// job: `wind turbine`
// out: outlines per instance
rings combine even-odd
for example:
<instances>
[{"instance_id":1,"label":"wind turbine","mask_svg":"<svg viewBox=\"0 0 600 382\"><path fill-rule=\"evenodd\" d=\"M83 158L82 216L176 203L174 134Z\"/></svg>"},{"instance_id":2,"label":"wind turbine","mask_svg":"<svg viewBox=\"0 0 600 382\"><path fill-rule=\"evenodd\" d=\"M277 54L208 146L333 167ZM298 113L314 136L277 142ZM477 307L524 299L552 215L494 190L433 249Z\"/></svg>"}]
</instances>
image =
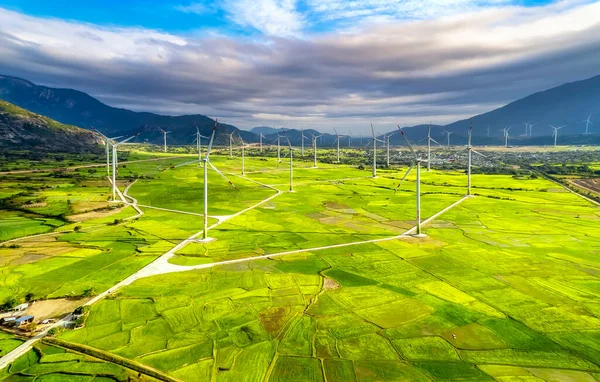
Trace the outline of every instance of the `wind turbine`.
<instances>
[{"instance_id":1,"label":"wind turbine","mask_svg":"<svg viewBox=\"0 0 600 382\"><path fill-rule=\"evenodd\" d=\"M556 127L552 125L548 125L553 128L553 132L552 136L554 137L554 147L558 146L557 145L558 130L562 129L562 128L567 126L565 125L559 127Z\"/></svg>"},{"instance_id":2,"label":"wind turbine","mask_svg":"<svg viewBox=\"0 0 600 382\"><path fill-rule=\"evenodd\" d=\"M529 122L526 122L524 123L525 127L525 132L523 136L527 136L529 131Z\"/></svg>"},{"instance_id":3,"label":"wind turbine","mask_svg":"<svg viewBox=\"0 0 600 382\"><path fill-rule=\"evenodd\" d=\"M241 135L238 130L238 134L241 141L241 157L242 161L241 174L244 175L245 175L245 144Z\"/></svg>"},{"instance_id":4,"label":"wind turbine","mask_svg":"<svg viewBox=\"0 0 600 382\"><path fill-rule=\"evenodd\" d=\"M594 125L591 121L591 115L592 117L591 113L588 118L586 120L582 121L582 123L586 123L586 126L584 135L589 135L589 125L595 126Z\"/></svg>"},{"instance_id":5,"label":"wind turbine","mask_svg":"<svg viewBox=\"0 0 600 382\"><path fill-rule=\"evenodd\" d=\"M289 174L289 180L290 182L289 187L289 191L293 193L293 149L288 136L284 129L284 134L288 144L289 150L290 159L289 166L290 173Z\"/></svg>"},{"instance_id":6,"label":"wind turbine","mask_svg":"<svg viewBox=\"0 0 600 382\"><path fill-rule=\"evenodd\" d=\"M204 226L203 233L203 240L207 242L208 236L207 237L208 232L208 165L215 171L224 179L235 189L237 190L237 187L220 171L211 163L209 159L210 153L212 149L214 139L217 127L218 121L216 118L212 134L207 149L205 158L203 160L204 164L203 168L204 174L204 207L203 222Z\"/></svg>"},{"instance_id":7,"label":"wind turbine","mask_svg":"<svg viewBox=\"0 0 600 382\"><path fill-rule=\"evenodd\" d=\"M427 165L427 171L429 172L431 168L431 143L432 141L439 145L441 148L442 146L442 145L434 139L431 136L431 122L428 129L428 135L427 139L428 141L428 146Z\"/></svg>"},{"instance_id":8,"label":"wind turbine","mask_svg":"<svg viewBox=\"0 0 600 382\"><path fill-rule=\"evenodd\" d=\"M502 129L505 140L505 147L508 147L509 132L512 127L512 124L510 127Z\"/></svg>"},{"instance_id":9,"label":"wind turbine","mask_svg":"<svg viewBox=\"0 0 600 382\"><path fill-rule=\"evenodd\" d=\"M389 167L390 159L390 137L396 132L391 132L393 133L383 136L385 137L386 147L386 163L387 167Z\"/></svg>"},{"instance_id":10,"label":"wind turbine","mask_svg":"<svg viewBox=\"0 0 600 382\"><path fill-rule=\"evenodd\" d=\"M444 129L443 134L447 135L447 146L450 146L450 135L454 133L445 130Z\"/></svg>"},{"instance_id":11,"label":"wind turbine","mask_svg":"<svg viewBox=\"0 0 600 382\"><path fill-rule=\"evenodd\" d=\"M381 142L385 142L384 141L377 139L376 136L373 126L371 121L371 125L373 144L373 158L372 173L373 178L377 177L376 171L377 161L377 146L376 148L377 141Z\"/></svg>"},{"instance_id":12,"label":"wind turbine","mask_svg":"<svg viewBox=\"0 0 600 382\"><path fill-rule=\"evenodd\" d=\"M201 158L201 138L209 139L209 137L204 136L200 134L199 128L196 125L196 135L195 133L196 139L195 137L194 143L196 143L198 154L198 159L200 162Z\"/></svg>"},{"instance_id":13,"label":"wind turbine","mask_svg":"<svg viewBox=\"0 0 600 382\"><path fill-rule=\"evenodd\" d=\"M159 127L158 129L163 133L164 153L165 152L167 151L167 145L166 141L167 135L168 133L169 135L170 131L168 132Z\"/></svg>"},{"instance_id":14,"label":"wind turbine","mask_svg":"<svg viewBox=\"0 0 600 382\"><path fill-rule=\"evenodd\" d=\"M230 133L229 134L229 157L231 158L233 155L233 134L236 132L234 131Z\"/></svg>"},{"instance_id":15,"label":"wind turbine","mask_svg":"<svg viewBox=\"0 0 600 382\"><path fill-rule=\"evenodd\" d=\"M487 131L487 137L491 136L490 135L490 128L488 124Z\"/></svg>"},{"instance_id":16,"label":"wind turbine","mask_svg":"<svg viewBox=\"0 0 600 382\"><path fill-rule=\"evenodd\" d=\"M536 126L536 124L529 124L529 137L531 137L532 136L533 126Z\"/></svg>"},{"instance_id":17,"label":"wind turbine","mask_svg":"<svg viewBox=\"0 0 600 382\"><path fill-rule=\"evenodd\" d=\"M117 150L118 146L124 144L134 138L140 135L141 133L132 136L126 139L119 142L113 141L112 146L112 196L113 201L116 201L116 173L118 169L117 164Z\"/></svg>"},{"instance_id":18,"label":"wind turbine","mask_svg":"<svg viewBox=\"0 0 600 382\"><path fill-rule=\"evenodd\" d=\"M301 155L303 158L304 154L304 139L305 139L309 138L305 136L304 133L304 129L302 126L301 131Z\"/></svg>"},{"instance_id":19,"label":"wind turbine","mask_svg":"<svg viewBox=\"0 0 600 382\"><path fill-rule=\"evenodd\" d=\"M468 169L467 171L468 175L467 186L468 190L467 195L471 195L471 178L472 170L471 172L472 164L472 153L475 153L485 158L487 158L486 156L474 150L473 151L472 144L472 121L471 121L469 129L468 138L468 143L467 147L468 153Z\"/></svg>"},{"instance_id":20,"label":"wind turbine","mask_svg":"<svg viewBox=\"0 0 600 382\"><path fill-rule=\"evenodd\" d=\"M278 163L281 163L281 155L280 140L281 136L278 132L277 135L277 139L276 137L277 145L277 159Z\"/></svg>"},{"instance_id":21,"label":"wind turbine","mask_svg":"<svg viewBox=\"0 0 600 382\"><path fill-rule=\"evenodd\" d=\"M337 144L337 161L339 164L340 160L340 138L344 136L343 135L339 135L334 127L335 136L336 134L336 139L334 143L335 144Z\"/></svg>"},{"instance_id":22,"label":"wind turbine","mask_svg":"<svg viewBox=\"0 0 600 382\"><path fill-rule=\"evenodd\" d=\"M396 193L404 181L413 169L415 166L417 171L416 176L416 218L417 236L422 236L421 229L421 203L420 199L421 195L420 185L420 172L422 159L419 157L408 140L402 129L398 125L398 127L410 150L414 158L414 162L405 174L395 189L395 193Z\"/></svg>"},{"instance_id":23,"label":"wind turbine","mask_svg":"<svg viewBox=\"0 0 600 382\"><path fill-rule=\"evenodd\" d=\"M105 141L106 157L106 163L107 175L111 174L110 173L110 151L111 141L114 142L114 140L122 138L122 136L121 136L110 138L106 136L96 129L94 129L104 140Z\"/></svg>"},{"instance_id":24,"label":"wind turbine","mask_svg":"<svg viewBox=\"0 0 600 382\"><path fill-rule=\"evenodd\" d=\"M319 138L323 135L319 135L317 136L313 134L311 134L312 136L312 142L314 158L314 162L313 167L316 168L317 168L317 138Z\"/></svg>"}]
</instances>

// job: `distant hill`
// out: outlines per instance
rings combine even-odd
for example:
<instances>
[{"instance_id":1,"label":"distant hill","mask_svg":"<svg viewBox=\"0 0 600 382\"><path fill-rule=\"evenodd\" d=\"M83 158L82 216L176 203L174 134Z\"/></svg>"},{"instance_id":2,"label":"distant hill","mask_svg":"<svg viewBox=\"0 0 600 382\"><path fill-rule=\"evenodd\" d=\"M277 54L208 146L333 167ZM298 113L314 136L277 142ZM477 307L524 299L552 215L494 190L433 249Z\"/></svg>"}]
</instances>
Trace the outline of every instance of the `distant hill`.
<instances>
[{"instance_id":1,"label":"distant hill","mask_svg":"<svg viewBox=\"0 0 600 382\"><path fill-rule=\"evenodd\" d=\"M251 129L250 132L254 133L254 134L258 135L262 133L264 135L268 135L275 134L282 131L282 128L276 128L265 126L258 126Z\"/></svg>"},{"instance_id":2,"label":"distant hill","mask_svg":"<svg viewBox=\"0 0 600 382\"><path fill-rule=\"evenodd\" d=\"M63 152L68 153L93 152L101 153L103 141L98 134L75 126L65 125L46 117L28 111L5 101L0 101L0 149L26 149L45 152Z\"/></svg>"},{"instance_id":3,"label":"distant hill","mask_svg":"<svg viewBox=\"0 0 600 382\"><path fill-rule=\"evenodd\" d=\"M536 93L489 112L443 126L432 125L432 137L440 143L448 142L442 133L446 129L453 133L450 138L451 145L466 144L469 123L473 123L474 143L490 145L503 144L501 128L512 125L510 133L512 145L541 145L550 144L552 131L549 124L557 126L566 125L560 132L562 144L592 144L600 141L600 75L589 79L566 84ZM0 98L32 111L52 118L60 122L86 128L97 128L107 135L125 135L143 132L136 142L162 143L162 135L157 128L172 132L168 136L168 144L192 144L196 123L203 135L210 134L215 121L203 115L166 116L147 112L136 112L109 106L82 92L70 89L59 89L36 85L26 80L0 74ZM254 127L251 131L243 131L231 125L220 124L215 144L228 144L228 133L240 134L246 143L258 142L261 133L265 136L264 143L276 142L277 133L282 129L265 126ZM427 135L428 125L406 127L410 140L414 142L422 141ZM320 146L333 146L335 141L334 134L324 134L319 140ZM286 129L290 140L294 146L300 145L300 131ZM590 115L595 125L590 128L591 136L583 136L585 125L583 121ZM525 136L525 121L534 124L532 137ZM392 144L403 144L402 137L394 131L391 140ZM368 143L355 137L352 141L352 146L357 147ZM305 135L310 138L310 133L319 134L316 130L305 130ZM239 138L235 138L238 145Z\"/></svg>"},{"instance_id":4,"label":"distant hill","mask_svg":"<svg viewBox=\"0 0 600 382\"><path fill-rule=\"evenodd\" d=\"M490 136L502 136L503 132L499 131L507 126L513 126L509 134L516 138L525 134L525 123L534 123L532 138L546 137L551 135L552 129L549 125L559 126L566 125L560 132L561 136L576 135L582 135L585 131L585 125L583 121L591 115L591 119L595 126L590 126L590 133L596 135L600 134L600 75L585 80L569 83L547 90L536 93L489 112L475 116L467 120L460 120L444 127L448 130L464 135L471 120L473 124L474 135L487 136L487 128L490 127Z\"/></svg>"},{"instance_id":5,"label":"distant hill","mask_svg":"<svg viewBox=\"0 0 600 382\"><path fill-rule=\"evenodd\" d=\"M145 132L136 141L148 141L154 143L162 143L162 134L158 131L158 127L171 132L168 136L168 142L175 144L191 144L194 138L190 135L195 132L196 123L203 135L211 134L214 120L203 115L166 116L147 112L135 112L128 110L109 106L83 92L70 89L60 89L37 85L24 79L4 75L0 75L0 99L7 101L26 109L49 117L63 123L77 126L88 129L95 128L108 135L116 135L131 134L141 131ZM245 131L239 131L236 127L220 123L218 131L217 142L223 143L228 142L226 135L234 131L242 134L243 139L249 142L255 141L255 135Z\"/></svg>"}]
</instances>

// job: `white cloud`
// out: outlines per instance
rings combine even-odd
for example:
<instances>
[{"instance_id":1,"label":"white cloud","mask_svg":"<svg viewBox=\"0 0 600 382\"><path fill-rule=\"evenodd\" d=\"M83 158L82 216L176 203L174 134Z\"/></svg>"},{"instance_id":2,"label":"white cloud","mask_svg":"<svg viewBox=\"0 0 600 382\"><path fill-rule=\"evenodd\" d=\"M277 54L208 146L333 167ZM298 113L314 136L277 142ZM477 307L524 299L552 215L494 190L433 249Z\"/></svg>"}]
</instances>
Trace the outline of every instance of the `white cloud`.
<instances>
[{"instance_id":1,"label":"white cloud","mask_svg":"<svg viewBox=\"0 0 600 382\"><path fill-rule=\"evenodd\" d=\"M455 15L436 20L397 22L365 26L346 33L331 33L295 38L238 39L220 36L181 36L140 28L111 28L88 24L27 16L19 13L0 9L0 73L19 76L47 85L76 88L102 98L113 105L166 113L200 113L219 116L244 127L281 120L290 125L350 127L364 126L369 119L380 125L408 124L430 121L441 123L481 112L536 91L597 74L600 67L600 4L570 1L534 9L514 6ZM295 8L290 1L278 7Z\"/></svg>"},{"instance_id":2,"label":"white cloud","mask_svg":"<svg viewBox=\"0 0 600 382\"><path fill-rule=\"evenodd\" d=\"M225 0L224 7L233 22L243 27L251 27L267 35L274 36L285 36L296 35L300 33L304 26L304 21L303 16L296 10L296 0Z\"/></svg>"},{"instance_id":3,"label":"white cloud","mask_svg":"<svg viewBox=\"0 0 600 382\"><path fill-rule=\"evenodd\" d=\"M196 3L191 3L187 5L180 5L174 6L174 9L184 13L200 14L204 14L210 11L209 6L208 8L205 4L198 2L194 2Z\"/></svg>"}]
</instances>

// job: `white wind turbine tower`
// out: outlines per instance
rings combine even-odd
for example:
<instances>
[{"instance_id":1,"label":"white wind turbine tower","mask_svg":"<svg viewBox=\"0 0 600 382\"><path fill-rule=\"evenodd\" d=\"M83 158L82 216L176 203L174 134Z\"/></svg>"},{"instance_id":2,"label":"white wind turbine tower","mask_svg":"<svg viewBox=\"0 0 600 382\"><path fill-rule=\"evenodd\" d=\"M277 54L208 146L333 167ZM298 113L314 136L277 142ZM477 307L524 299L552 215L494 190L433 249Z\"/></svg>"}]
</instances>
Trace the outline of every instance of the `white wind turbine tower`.
<instances>
[{"instance_id":1,"label":"white wind turbine tower","mask_svg":"<svg viewBox=\"0 0 600 382\"><path fill-rule=\"evenodd\" d=\"M502 129L505 140L505 147L508 147L509 132L512 127L512 124L511 126L506 128Z\"/></svg>"},{"instance_id":2,"label":"white wind turbine tower","mask_svg":"<svg viewBox=\"0 0 600 382\"><path fill-rule=\"evenodd\" d=\"M237 190L236 186L219 170L211 163L209 159L210 153L212 149L214 139L217 127L218 122L215 118L215 124L213 130L207 149L205 157L203 160L204 164L203 168L204 174L204 205L203 222L204 226L203 233L203 241L208 241L208 178L208 165L233 187L233 188Z\"/></svg>"},{"instance_id":3,"label":"white wind turbine tower","mask_svg":"<svg viewBox=\"0 0 600 382\"><path fill-rule=\"evenodd\" d=\"M233 155L233 136L235 132L234 130L233 132L229 133L229 157L231 158Z\"/></svg>"},{"instance_id":4,"label":"white wind turbine tower","mask_svg":"<svg viewBox=\"0 0 600 382\"><path fill-rule=\"evenodd\" d=\"M334 127L334 131L336 136L336 140L335 140L334 144L337 144L337 161L339 164L340 160L340 138L344 137L343 136L338 134L335 128Z\"/></svg>"},{"instance_id":5,"label":"white wind turbine tower","mask_svg":"<svg viewBox=\"0 0 600 382\"><path fill-rule=\"evenodd\" d=\"M450 144L450 135L454 133L444 130L443 134L447 136L447 145L449 148Z\"/></svg>"},{"instance_id":6,"label":"white wind turbine tower","mask_svg":"<svg viewBox=\"0 0 600 382\"><path fill-rule=\"evenodd\" d=\"M312 141L314 160L313 167L316 168L317 168L317 138L319 138L323 135L319 135L317 136L313 134L311 134L312 136Z\"/></svg>"},{"instance_id":7,"label":"white wind turbine tower","mask_svg":"<svg viewBox=\"0 0 600 382\"><path fill-rule=\"evenodd\" d=\"M491 136L490 135L490 128L488 124L487 131L487 137Z\"/></svg>"},{"instance_id":8,"label":"white wind turbine tower","mask_svg":"<svg viewBox=\"0 0 600 382\"><path fill-rule=\"evenodd\" d=\"M428 134L427 138L428 144L427 165L427 171L429 172L431 168L431 141L435 142L438 146L443 147L441 144L431 137L431 122L428 129Z\"/></svg>"},{"instance_id":9,"label":"white wind turbine tower","mask_svg":"<svg viewBox=\"0 0 600 382\"><path fill-rule=\"evenodd\" d=\"M589 135L589 125L595 126L594 125L591 121L591 115L592 117L591 113L586 120L582 121L582 123L586 123L585 131L584 135Z\"/></svg>"},{"instance_id":10,"label":"white wind turbine tower","mask_svg":"<svg viewBox=\"0 0 600 382\"><path fill-rule=\"evenodd\" d=\"M408 140L402 129L398 125L398 127L410 150L413 156L415 161L408 170L395 189L395 193L396 193L404 181L416 165L416 225L417 229L416 236L422 236L421 227L421 203L420 199L421 195L420 172L421 164L422 160L417 154Z\"/></svg>"},{"instance_id":11,"label":"white wind turbine tower","mask_svg":"<svg viewBox=\"0 0 600 382\"><path fill-rule=\"evenodd\" d=\"M304 154L304 139L308 139L309 138L304 135L304 129L302 126L301 131L301 155L303 158Z\"/></svg>"},{"instance_id":12,"label":"white wind turbine tower","mask_svg":"<svg viewBox=\"0 0 600 382\"><path fill-rule=\"evenodd\" d=\"M276 137L277 145L277 159L278 163L281 163L281 151L280 140L281 136L278 132L277 135L277 139Z\"/></svg>"},{"instance_id":13,"label":"white wind turbine tower","mask_svg":"<svg viewBox=\"0 0 600 382\"><path fill-rule=\"evenodd\" d=\"M241 163L242 167L241 168L241 175L245 175L245 144L242 137L241 138L241 134L238 132L239 137L241 141L241 158L242 162Z\"/></svg>"},{"instance_id":14,"label":"white wind turbine tower","mask_svg":"<svg viewBox=\"0 0 600 382\"><path fill-rule=\"evenodd\" d=\"M567 126L565 125L559 127L556 127L552 125L548 125L553 128L553 132L552 136L554 137L554 144L555 148L557 146L558 130L562 129L562 128Z\"/></svg>"},{"instance_id":15,"label":"white wind turbine tower","mask_svg":"<svg viewBox=\"0 0 600 382\"><path fill-rule=\"evenodd\" d=\"M383 136L385 137L386 147L386 163L387 167L389 167L390 161L390 137L395 134L395 132L391 132L393 133Z\"/></svg>"},{"instance_id":16,"label":"white wind turbine tower","mask_svg":"<svg viewBox=\"0 0 600 382\"><path fill-rule=\"evenodd\" d=\"M168 132L159 127L158 129L162 132L163 136L164 152L167 152L167 134L171 133L170 132L170 131Z\"/></svg>"},{"instance_id":17,"label":"white wind turbine tower","mask_svg":"<svg viewBox=\"0 0 600 382\"><path fill-rule=\"evenodd\" d=\"M284 134L288 144L289 150L290 161L289 164L289 172L290 170L289 177L289 183L290 181L289 187L289 191L293 193L293 149L288 136L284 129Z\"/></svg>"},{"instance_id":18,"label":"white wind turbine tower","mask_svg":"<svg viewBox=\"0 0 600 382\"><path fill-rule=\"evenodd\" d=\"M536 126L536 124L531 124L530 122L529 127L529 137L532 137L533 126Z\"/></svg>"},{"instance_id":19,"label":"white wind turbine tower","mask_svg":"<svg viewBox=\"0 0 600 382\"><path fill-rule=\"evenodd\" d=\"M386 143L384 141L377 139L373 126L371 121L371 124L370 122L372 132L373 148L373 156L372 173L373 178L377 177L376 169L377 163L377 143L378 141L384 143Z\"/></svg>"},{"instance_id":20,"label":"white wind turbine tower","mask_svg":"<svg viewBox=\"0 0 600 382\"><path fill-rule=\"evenodd\" d=\"M468 153L468 172L467 170L468 175L467 186L468 190L467 195L471 195L471 176L472 170L471 172L472 166L472 153L475 153L485 158L486 158L486 156L472 149L472 121L469 128L468 137L468 143L467 147Z\"/></svg>"},{"instance_id":21,"label":"white wind turbine tower","mask_svg":"<svg viewBox=\"0 0 600 382\"><path fill-rule=\"evenodd\" d=\"M521 136L527 136L529 131L529 122L526 122L524 123L525 127L525 133Z\"/></svg>"},{"instance_id":22,"label":"white wind turbine tower","mask_svg":"<svg viewBox=\"0 0 600 382\"><path fill-rule=\"evenodd\" d=\"M134 138L140 135L140 133L137 134L119 142L113 141L112 146L112 200L116 202L116 173L118 169L117 164L117 150L118 146L124 144Z\"/></svg>"},{"instance_id":23,"label":"white wind turbine tower","mask_svg":"<svg viewBox=\"0 0 600 382\"><path fill-rule=\"evenodd\" d=\"M114 142L114 140L122 138L122 136L121 136L110 138L106 136L96 129L94 129L104 140L105 141L106 157L106 165L107 175L111 174L110 173L110 150L111 142Z\"/></svg>"}]
</instances>

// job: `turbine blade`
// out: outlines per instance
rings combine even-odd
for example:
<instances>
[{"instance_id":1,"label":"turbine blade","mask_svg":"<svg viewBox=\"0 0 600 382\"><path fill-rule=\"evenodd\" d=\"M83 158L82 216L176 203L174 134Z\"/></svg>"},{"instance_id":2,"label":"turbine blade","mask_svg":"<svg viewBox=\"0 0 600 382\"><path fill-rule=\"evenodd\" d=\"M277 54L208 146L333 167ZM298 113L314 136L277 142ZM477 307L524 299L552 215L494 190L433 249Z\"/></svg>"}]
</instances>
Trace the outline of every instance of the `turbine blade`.
<instances>
[{"instance_id":1,"label":"turbine blade","mask_svg":"<svg viewBox=\"0 0 600 382\"><path fill-rule=\"evenodd\" d=\"M403 178L402 178L400 182L397 186L394 192L394 194L396 193L401 186L404 181L410 173L414 167L415 165L416 164L412 164L411 166L405 174Z\"/></svg>"},{"instance_id":2,"label":"turbine blade","mask_svg":"<svg viewBox=\"0 0 600 382\"><path fill-rule=\"evenodd\" d=\"M208 163L213 170L215 171L225 180L235 189L238 190L236 186L219 170L209 161L208 162Z\"/></svg>"},{"instance_id":3,"label":"turbine blade","mask_svg":"<svg viewBox=\"0 0 600 382\"><path fill-rule=\"evenodd\" d=\"M417 154L416 153L412 146L408 140L402 129L401 129L399 125L398 128L400 131L405 141L412 153L415 158L415 160L418 160Z\"/></svg>"},{"instance_id":4,"label":"turbine blade","mask_svg":"<svg viewBox=\"0 0 600 382\"><path fill-rule=\"evenodd\" d=\"M372 132L373 138L375 138L375 134L374 129L371 121L370 124Z\"/></svg>"},{"instance_id":5,"label":"turbine blade","mask_svg":"<svg viewBox=\"0 0 600 382\"><path fill-rule=\"evenodd\" d=\"M208 161L209 156L212 149L214 139L217 127L218 121L216 118L213 130L209 143L205 157L205 160Z\"/></svg>"},{"instance_id":6,"label":"turbine blade","mask_svg":"<svg viewBox=\"0 0 600 382\"><path fill-rule=\"evenodd\" d=\"M472 152L481 156L485 158L489 158L487 156L475 150L471 150Z\"/></svg>"}]
</instances>

